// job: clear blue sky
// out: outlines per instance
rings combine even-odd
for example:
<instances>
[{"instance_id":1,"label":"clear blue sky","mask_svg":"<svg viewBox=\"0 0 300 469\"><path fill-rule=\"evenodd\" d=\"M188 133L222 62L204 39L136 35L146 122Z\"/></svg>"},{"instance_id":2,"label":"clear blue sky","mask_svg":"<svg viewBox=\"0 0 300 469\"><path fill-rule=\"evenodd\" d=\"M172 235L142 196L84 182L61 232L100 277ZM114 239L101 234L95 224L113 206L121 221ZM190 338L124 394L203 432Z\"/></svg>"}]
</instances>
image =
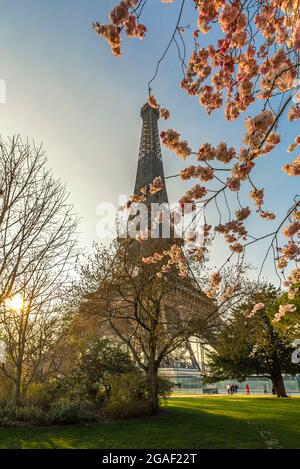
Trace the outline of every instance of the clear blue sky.
<instances>
[{"instance_id":1,"label":"clear blue sky","mask_svg":"<svg viewBox=\"0 0 300 469\"><path fill-rule=\"evenodd\" d=\"M4 0L0 0L1 13L0 24L0 38L1 58L0 77L7 83L7 103L0 106L2 136L18 133L29 140L42 141L55 176L65 181L70 192L70 198L82 219L80 228L82 245L87 246L96 238L96 206L103 201L117 203L119 193L131 194L134 186L141 124L138 112L146 99L147 91L146 83L153 74L155 64L167 42L173 29L179 4L178 0L172 5L164 5L158 0L150 0L149 5L145 10L145 18L149 31L144 41L132 40L124 42L125 52L119 61L111 55L109 47L92 32L91 23L96 20L106 22L108 13L117 0ZM172 127L180 131L195 149L207 141L216 144L223 140L237 148L241 147L241 139L244 127L243 118L234 123L225 123L222 111L210 117L200 108L196 98L190 98L179 89L178 84L182 73L173 47L154 85L154 93L162 105L170 109L173 118L167 123L161 123L161 128ZM258 163L254 178L258 186L265 184L265 178L269 181L266 198L266 209L284 214L289 199L299 190L297 178L291 179L280 171L282 164L290 159L285 149L294 138L297 130L296 124L287 126L285 121L281 128L283 141L271 158L267 156ZM183 165L174 155L164 151L165 171L167 175L176 173ZM173 180L168 186L171 201L176 199L187 187ZM190 24L194 21L192 3L188 1L188 7L181 24ZM254 265L262 255L263 247L253 249L252 258ZM257 224L253 221L250 226L252 231L260 232L261 223ZM220 243L216 248L216 258L222 257L223 247ZM271 268L267 266L266 273L272 278Z\"/></svg>"}]
</instances>

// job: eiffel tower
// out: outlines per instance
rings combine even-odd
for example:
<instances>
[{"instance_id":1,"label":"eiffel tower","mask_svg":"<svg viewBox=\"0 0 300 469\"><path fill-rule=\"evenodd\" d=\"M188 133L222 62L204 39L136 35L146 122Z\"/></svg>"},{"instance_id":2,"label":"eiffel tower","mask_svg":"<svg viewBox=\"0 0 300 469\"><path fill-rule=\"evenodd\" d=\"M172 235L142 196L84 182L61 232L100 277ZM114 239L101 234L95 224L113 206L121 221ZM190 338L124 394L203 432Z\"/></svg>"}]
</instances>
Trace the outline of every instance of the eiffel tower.
<instances>
[{"instance_id":1,"label":"eiffel tower","mask_svg":"<svg viewBox=\"0 0 300 469\"><path fill-rule=\"evenodd\" d=\"M151 203L168 204L168 197L166 188L164 171L160 141L158 123L159 117L159 111L153 108L147 103L141 108L142 128L137 171L134 194L138 196L141 195L141 189L151 184L156 177L160 177L164 185L163 190L153 195L148 195L145 202L149 212ZM198 341L191 340L187 343L180 360L173 357L168 358L159 372L173 382L176 389L185 388L184 383L190 382L190 387L194 386L194 388L200 387L202 376L205 372L205 361L203 344ZM199 301L199 292L195 293L193 290L185 289L184 286L179 294L186 296L187 304L200 301L200 307L211 308L211 301L203 294ZM172 244L181 240L172 240L172 234L170 239L158 239L162 246L166 243Z\"/></svg>"}]
</instances>

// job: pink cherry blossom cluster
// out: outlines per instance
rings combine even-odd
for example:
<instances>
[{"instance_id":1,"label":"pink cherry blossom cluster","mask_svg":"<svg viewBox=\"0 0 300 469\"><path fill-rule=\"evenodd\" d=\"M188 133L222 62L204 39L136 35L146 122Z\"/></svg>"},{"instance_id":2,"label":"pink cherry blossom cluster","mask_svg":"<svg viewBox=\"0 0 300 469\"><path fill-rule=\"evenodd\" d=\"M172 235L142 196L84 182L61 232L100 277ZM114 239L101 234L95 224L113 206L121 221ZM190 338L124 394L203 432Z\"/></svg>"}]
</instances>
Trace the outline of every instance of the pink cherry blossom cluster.
<instances>
[{"instance_id":1,"label":"pink cherry blossom cluster","mask_svg":"<svg viewBox=\"0 0 300 469\"><path fill-rule=\"evenodd\" d=\"M263 205L264 199L264 189L255 189L251 191L250 192L250 198L253 200L256 207L259 208Z\"/></svg>"},{"instance_id":2,"label":"pink cherry blossom cluster","mask_svg":"<svg viewBox=\"0 0 300 469\"><path fill-rule=\"evenodd\" d=\"M236 218L238 221L242 221L249 217L251 213L251 211L249 207L244 207L246 208L241 208L241 209L236 211Z\"/></svg>"},{"instance_id":3,"label":"pink cherry blossom cluster","mask_svg":"<svg viewBox=\"0 0 300 469\"><path fill-rule=\"evenodd\" d=\"M148 104L153 108L159 110L160 114L161 117L165 120L166 120L170 117L170 113L168 109L162 108L161 107L158 103L156 99L153 95L149 95L148 100Z\"/></svg>"},{"instance_id":4,"label":"pink cherry blossom cluster","mask_svg":"<svg viewBox=\"0 0 300 469\"><path fill-rule=\"evenodd\" d=\"M296 136L293 143L289 145L288 150L286 150L290 153L294 151L297 147L298 146L300 145L300 135Z\"/></svg>"},{"instance_id":5,"label":"pink cherry blossom cluster","mask_svg":"<svg viewBox=\"0 0 300 469\"><path fill-rule=\"evenodd\" d=\"M260 303L255 304L251 312L247 314L246 318L251 318L255 316L257 312L263 310L265 308L265 304L260 302Z\"/></svg>"},{"instance_id":6,"label":"pink cherry blossom cluster","mask_svg":"<svg viewBox=\"0 0 300 469\"><path fill-rule=\"evenodd\" d=\"M300 222L297 221L289 225L282 230L283 234L287 237L292 237L297 234L300 235Z\"/></svg>"},{"instance_id":7,"label":"pink cherry blossom cluster","mask_svg":"<svg viewBox=\"0 0 300 469\"><path fill-rule=\"evenodd\" d=\"M149 193L152 195L156 194L158 192L162 191L164 188L164 184L161 177L159 176L160 177L156 177L152 183L150 184L149 189Z\"/></svg>"},{"instance_id":8,"label":"pink cherry blossom cluster","mask_svg":"<svg viewBox=\"0 0 300 469\"><path fill-rule=\"evenodd\" d=\"M298 257L300 253L300 249L299 247L295 242L291 241L289 241L289 243L282 248L278 248L278 251L283 254L278 258L278 264L277 264L279 269L283 269L288 266L288 261L291 260L297 260L297 255Z\"/></svg>"},{"instance_id":9,"label":"pink cherry blossom cluster","mask_svg":"<svg viewBox=\"0 0 300 469\"><path fill-rule=\"evenodd\" d=\"M260 67L260 72L262 76L260 83L261 85L261 91L258 96L258 98L262 99L270 97L276 90L287 91L293 88L295 78L297 77L297 69L294 67L292 62L283 49L279 49L272 57L267 57Z\"/></svg>"},{"instance_id":10,"label":"pink cherry blossom cluster","mask_svg":"<svg viewBox=\"0 0 300 469\"><path fill-rule=\"evenodd\" d=\"M297 268L293 270L292 271L288 277L288 281L292 283L299 283L300 281L300 268Z\"/></svg>"},{"instance_id":11,"label":"pink cherry blossom cluster","mask_svg":"<svg viewBox=\"0 0 300 469\"><path fill-rule=\"evenodd\" d=\"M171 270L172 266L176 265L178 267L180 276L186 277L187 273L187 263L182 250L180 246L173 244L169 250L166 250L161 253L157 252L152 256L142 258L142 261L147 265L155 264L160 261L165 257L169 257L168 261L162 266L161 270L160 276L165 273L167 273Z\"/></svg>"},{"instance_id":12,"label":"pink cherry blossom cluster","mask_svg":"<svg viewBox=\"0 0 300 469\"><path fill-rule=\"evenodd\" d=\"M300 106L298 105L293 105L295 106L291 106L288 112L288 120L291 122L295 120L300 119Z\"/></svg>"},{"instance_id":13,"label":"pink cherry blossom cluster","mask_svg":"<svg viewBox=\"0 0 300 469\"><path fill-rule=\"evenodd\" d=\"M239 164L235 164L231 169L232 174L233 178L240 179L238 180L244 181L248 179L248 177L255 165L253 162L247 162L240 165Z\"/></svg>"},{"instance_id":14,"label":"pink cherry blossom cluster","mask_svg":"<svg viewBox=\"0 0 300 469\"><path fill-rule=\"evenodd\" d=\"M127 209L128 209L134 204L142 203L146 201L146 196L143 189L142 188L139 195L135 194L131 195L126 205Z\"/></svg>"},{"instance_id":15,"label":"pink cherry blossom cluster","mask_svg":"<svg viewBox=\"0 0 300 469\"><path fill-rule=\"evenodd\" d=\"M298 19L298 20L293 31L291 38L292 46L295 50L299 50L300 48L300 19Z\"/></svg>"},{"instance_id":16,"label":"pink cherry blossom cluster","mask_svg":"<svg viewBox=\"0 0 300 469\"><path fill-rule=\"evenodd\" d=\"M192 203L196 201L197 200L204 198L207 194L207 189L204 187L197 184L197 185L194 186L188 191L186 193L179 201L179 204L182 205Z\"/></svg>"},{"instance_id":17,"label":"pink cherry blossom cluster","mask_svg":"<svg viewBox=\"0 0 300 469\"><path fill-rule=\"evenodd\" d=\"M294 300L299 290L300 289L295 287L289 286L288 289L288 298L292 300Z\"/></svg>"},{"instance_id":18,"label":"pink cherry blossom cluster","mask_svg":"<svg viewBox=\"0 0 300 469\"><path fill-rule=\"evenodd\" d=\"M222 142L215 148L210 144L208 143L203 144L199 149L197 153L197 159L200 161L208 161L216 159L217 160L224 163L229 163L232 159L236 157L236 150L232 147L228 148L226 143Z\"/></svg>"},{"instance_id":19,"label":"pink cherry blossom cluster","mask_svg":"<svg viewBox=\"0 0 300 469\"><path fill-rule=\"evenodd\" d=\"M126 205L127 208L129 208L134 204L142 203L146 202L149 195L153 195L163 190L164 186L164 184L161 177L156 177L152 183L147 186L141 188L139 192L141 192L138 194L134 194L130 196L129 200Z\"/></svg>"},{"instance_id":20,"label":"pink cherry blossom cluster","mask_svg":"<svg viewBox=\"0 0 300 469\"><path fill-rule=\"evenodd\" d=\"M274 324L279 322L287 313L296 311L296 306L292 304L284 304L279 306L279 310L275 315L273 321Z\"/></svg>"},{"instance_id":21,"label":"pink cherry blossom cluster","mask_svg":"<svg viewBox=\"0 0 300 469\"><path fill-rule=\"evenodd\" d=\"M223 234L225 240L229 245L231 251L239 253L243 252L243 246L239 242L241 239L246 241L248 234L242 221L237 220L233 220L225 224L221 224L215 227L215 231L220 234Z\"/></svg>"},{"instance_id":22,"label":"pink cherry blossom cluster","mask_svg":"<svg viewBox=\"0 0 300 469\"><path fill-rule=\"evenodd\" d=\"M222 277L220 273L219 272L215 272L211 275L210 280L210 288L206 293L208 297L212 299L215 298L216 298L219 287L222 281Z\"/></svg>"},{"instance_id":23,"label":"pink cherry blossom cluster","mask_svg":"<svg viewBox=\"0 0 300 469\"><path fill-rule=\"evenodd\" d=\"M259 209L258 212L261 218L265 219L266 220L271 221L275 220L276 216L274 213L272 213Z\"/></svg>"},{"instance_id":24,"label":"pink cherry blossom cluster","mask_svg":"<svg viewBox=\"0 0 300 469\"><path fill-rule=\"evenodd\" d=\"M252 148L258 148L261 143L265 137L267 132L274 121L274 114L270 111L264 111L259 114L253 118L247 117L245 121L247 131L245 135L243 140L245 144Z\"/></svg>"},{"instance_id":25,"label":"pink cherry blossom cluster","mask_svg":"<svg viewBox=\"0 0 300 469\"><path fill-rule=\"evenodd\" d=\"M290 163L286 164L282 167L283 171L287 173L290 176L299 176L300 174L300 155L294 159L295 160Z\"/></svg>"},{"instance_id":26,"label":"pink cherry blossom cluster","mask_svg":"<svg viewBox=\"0 0 300 469\"><path fill-rule=\"evenodd\" d=\"M175 152L177 156L181 157L179 158L185 159L191 154L191 150L189 146L188 145L187 141L180 140L180 134L174 130L172 129L168 129L168 130L161 132L161 138L164 145L169 149Z\"/></svg>"},{"instance_id":27,"label":"pink cherry blossom cluster","mask_svg":"<svg viewBox=\"0 0 300 469\"><path fill-rule=\"evenodd\" d=\"M239 290L240 286L238 284L236 285L230 286L226 288L224 292L221 296L220 298L221 302L225 302L232 298L235 293Z\"/></svg>"},{"instance_id":28,"label":"pink cherry blossom cluster","mask_svg":"<svg viewBox=\"0 0 300 469\"><path fill-rule=\"evenodd\" d=\"M208 250L207 248L203 246L203 247L196 249L193 251L193 255L196 261L200 263L200 264L204 262L206 258L207 252L208 254Z\"/></svg>"},{"instance_id":29,"label":"pink cherry blossom cluster","mask_svg":"<svg viewBox=\"0 0 300 469\"><path fill-rule=\"evenodd\" d=\"M130 13L130 10L138 5L138 0L122 0L110 13L111 24L101 24L97 22L93 23L92 27L97 34L102 37L108 42L112 49L112 52L116 57L120 57L121 53L121 38L120 33L123 28L128 37L143 39L147 30L145 25L138 23L137 15Z\"/></svg>"},{"instance_id":30,"label":"pink cherry blossom cluster","mask_svg":"<svg viewBox=\"0 0 300 469\"><path fill-rule=\"evenodd\" d=\"M180 176L182 180L188 180L192 178L199 178L201 181L206 182L212 180L214 176L214 170L208 167L197 166L191 165L180 172Z\"/></svg>"}]
</instances>

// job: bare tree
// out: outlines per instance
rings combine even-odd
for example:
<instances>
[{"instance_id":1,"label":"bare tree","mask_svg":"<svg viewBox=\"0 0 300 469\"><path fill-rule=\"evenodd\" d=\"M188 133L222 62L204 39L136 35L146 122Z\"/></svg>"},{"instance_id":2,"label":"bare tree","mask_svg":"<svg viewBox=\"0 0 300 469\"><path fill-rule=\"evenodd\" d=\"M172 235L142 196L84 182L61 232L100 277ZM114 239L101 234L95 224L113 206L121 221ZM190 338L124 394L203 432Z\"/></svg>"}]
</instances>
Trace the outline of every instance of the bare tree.
<instances>
[{"instance_id":1,"label":"bare tree","mask_svg":"<svg viewBox=\"0 0 300 469\"><path fill-rule=\"evenodd\" d=\"M74 267L76 240L77 218L73 214L73 208L68 202L68 196L61 182L54 179L51 172L46 169L46 160L42 149L24 142L18 137L14 137L5 142L0 142L0 174L1 188L0 211L0 334L7 346L7 362L2 371L14 384L14 398L17 403L22 394L41 370L43 358L58 336L60 316L58 310L61 290L72 277L71 273Z\"/></svg>"},{"instance_id":2,"label":"bare tree","mask_svg":"<svg viewBox=\"0 0 300 469\"><path fill-rule=\"evenodd\" d=\"M46 159L42 148L24 142L17 136L4 142L0 141L0 272L0 303L11 296L22 292L22 290L38 272L44 273L47 268L49 277L53 275L59 278L62 273L67 273L74 254L73 250L76 240L77 219L72 214L73 208L68 202L68 196L61 182L54 179L51 173L46 167Z\"/></svg>"}]
</instances>

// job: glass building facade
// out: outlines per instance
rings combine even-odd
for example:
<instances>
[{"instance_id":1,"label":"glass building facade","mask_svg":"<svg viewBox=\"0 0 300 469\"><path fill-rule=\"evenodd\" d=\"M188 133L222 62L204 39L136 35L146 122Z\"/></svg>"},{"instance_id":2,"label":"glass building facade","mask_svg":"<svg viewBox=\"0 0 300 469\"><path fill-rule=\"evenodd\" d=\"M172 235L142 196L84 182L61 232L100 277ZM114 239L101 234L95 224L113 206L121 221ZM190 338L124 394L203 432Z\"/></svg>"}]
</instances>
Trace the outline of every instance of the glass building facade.
<instances>
[{"instance_id":1,"label":"glass building facade","mask_svg":"<svg viewBox=\"0 0 300 469\"><path fill-rule=\"evenodd\" d=\"M213 384L207 385L203 383L203 376L199 370L188 368L164 368L160 370L160 374L172 383L174 392L191 392L212 394L213 393L227 393L227 385L236 384L239 388L237 392L241 394L245 393L246 382L249 385L250 393L257 394L263 394L266 388L268 394L272 395L272 382L267 378L252 376L248 377L245 381L240 383L236 380L221 381ZM294 376L290 376L284 375L284 381L286 390L289 395L295 395L300 394L300 375Z\"/></svg>"}]
</instances>

